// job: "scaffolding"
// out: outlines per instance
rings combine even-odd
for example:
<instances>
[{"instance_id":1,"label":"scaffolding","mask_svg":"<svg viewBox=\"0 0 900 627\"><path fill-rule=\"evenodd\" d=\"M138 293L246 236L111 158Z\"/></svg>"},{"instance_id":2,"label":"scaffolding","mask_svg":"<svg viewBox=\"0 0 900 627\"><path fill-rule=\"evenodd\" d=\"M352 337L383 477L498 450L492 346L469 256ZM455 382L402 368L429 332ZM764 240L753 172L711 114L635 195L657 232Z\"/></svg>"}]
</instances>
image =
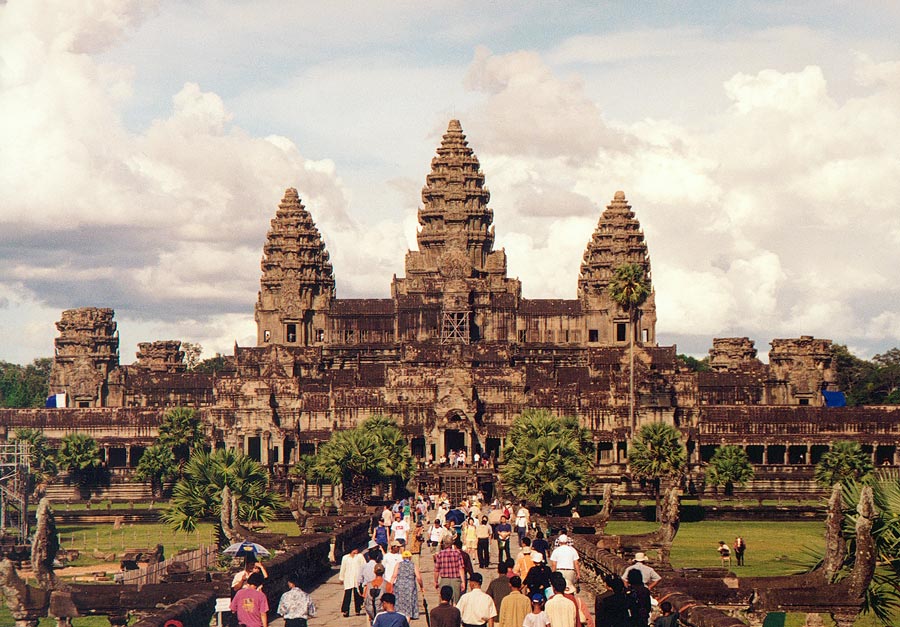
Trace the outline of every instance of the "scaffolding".
<instances>
[{"instance_id":1,"label":"scaffolding","mask_svg":"<svg viewBox=\"0 0 900 627\"><path fill-rule=\"evenodd\" d=\"M30 449L28 441L16 441L0 443L0 536L6 535L8 531L14 529L19 536L21 542L25 542L28 535L28 492L30 472Z\"/></svg>"},{"instance_id":2,"label":"scaffolding","mask_svg":"<svg viewBox=\"0 0 900 627\"><path fill-rule=\"evenodd\" d=\"M440 340L442 344L446 344L459 343L468 344L470 339L470 328L469 321L470 315L468 311L448 311L444 310L442 317L442 323Z\"/></svg>"}]
</instances>

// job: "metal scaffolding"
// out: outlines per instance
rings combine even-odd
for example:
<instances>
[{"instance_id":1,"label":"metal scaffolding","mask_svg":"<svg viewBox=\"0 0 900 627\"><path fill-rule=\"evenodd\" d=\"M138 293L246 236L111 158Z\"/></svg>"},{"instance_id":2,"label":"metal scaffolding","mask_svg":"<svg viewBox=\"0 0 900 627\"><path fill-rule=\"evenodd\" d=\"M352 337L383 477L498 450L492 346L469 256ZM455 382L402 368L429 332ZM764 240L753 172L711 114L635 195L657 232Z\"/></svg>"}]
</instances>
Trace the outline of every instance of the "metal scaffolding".
<instances>
[{"instance_id":1,"label":"metal scaffolding","mask_svg":"<svg viewBox=\"0 0 900 627\"><path fill-rule=\"evenodd\" d=\"M28 492L30 472L30 446L28 441L16 441L0 443L0 536L5 535L8 529L14 529L18 535L23 543L28 535Z\"/></svg>"}]
</instances>

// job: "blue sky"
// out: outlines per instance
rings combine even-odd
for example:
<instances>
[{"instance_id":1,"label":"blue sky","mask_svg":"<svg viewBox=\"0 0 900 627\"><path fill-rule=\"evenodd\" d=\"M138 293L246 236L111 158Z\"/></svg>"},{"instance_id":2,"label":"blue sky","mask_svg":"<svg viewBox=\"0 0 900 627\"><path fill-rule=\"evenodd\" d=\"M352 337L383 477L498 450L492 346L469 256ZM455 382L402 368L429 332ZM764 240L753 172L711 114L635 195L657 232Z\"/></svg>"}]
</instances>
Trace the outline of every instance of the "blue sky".
<instances>
[{"instance_id":1,"label":"blue sky","mask_svg":"<svg viewBox=\"0 0 900 627\"><path fill-rule=\"evenodd\" d=\"M772 337L827 336L866 356L900 344L900 292L892 272L900 260L900 46L895 42L900 8L889 2L348 3L101 0L93 3L11 0L0 7L0 359L19 362L50 354L60 309L84 305L112 306L118 313L123 363L131 362L138 341L177 339L200 342L209 354L254 341L253 313L264 234L285 187L296 186L324 235L335 266L339 297L387 296L391 275L403 273L403 255L415 242L415 214L430 159L449 118L459 118L482 164L492 196L498 247L507 248L510 275L521 278L525 297L574 297L580 258L601 211L619 188L625 191L647 234L657 295L659 342L702 356L716 337L749 335L764 354Z\"/></svg>"}]
</instances>

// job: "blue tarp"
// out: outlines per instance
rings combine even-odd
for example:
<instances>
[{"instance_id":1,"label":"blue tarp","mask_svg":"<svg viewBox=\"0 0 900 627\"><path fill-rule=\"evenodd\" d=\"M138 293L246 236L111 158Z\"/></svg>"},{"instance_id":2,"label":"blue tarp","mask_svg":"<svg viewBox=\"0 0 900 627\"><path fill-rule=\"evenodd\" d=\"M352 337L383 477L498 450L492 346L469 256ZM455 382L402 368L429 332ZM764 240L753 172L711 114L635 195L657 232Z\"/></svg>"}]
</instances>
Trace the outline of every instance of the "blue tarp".
<instances>
[{"instance_id":1,"label":"blue tarp","mask_svg":"<svg viewBox=\"0 0 900 627\"><path fill-rule=\"evenodd\" d=\"M844 392L832 392L823 390L822 392L826 407L846 407L846 400Z\"/></svg>"}]
</instances>

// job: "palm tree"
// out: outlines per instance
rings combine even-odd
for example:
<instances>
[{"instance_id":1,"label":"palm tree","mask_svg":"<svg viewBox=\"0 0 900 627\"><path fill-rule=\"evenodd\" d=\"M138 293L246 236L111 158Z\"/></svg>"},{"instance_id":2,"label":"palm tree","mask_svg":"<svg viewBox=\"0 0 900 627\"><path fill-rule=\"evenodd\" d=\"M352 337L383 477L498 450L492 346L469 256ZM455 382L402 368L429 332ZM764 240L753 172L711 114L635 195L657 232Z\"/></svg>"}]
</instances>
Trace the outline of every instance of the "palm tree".
<instances>
[{"instance_id":1,"label":"palm tree","mask_svg":"<svg viewBox=\"0 0 900 627\"><path fill-rule=\"evenodd\" d=\"M70 476L79 488L83 491L98 479L97 473L101 466L100 451L99 447L94 439L86 434L75 433L65 436L62 440L56 456L59 468L69 472Z\"/></svg>"},{"instance_id":2,"label":"palm tree","mask_svg":"<svg viewBox=\"0 0 900 627\"><path fill-rule=\"evenodd\" d=\"M710 462L706 476L707 481L714 486L724 485L726 497L733 494L734 485L742 485L754 477L753 468L744 449L738 446L726 445L717 448Z\"/></svg>"},{"instance_id":3,"label":"palm tree","mask_svg":"<svg viewBox=\"0 0 900 627\"><path fill-rule=\"evenodd\" d=\"M172 448L158 443L146 449L141 457L134 474L134 481L149 481L151 485L151 491L154 496L161 496L164 482L178 475L178 466Z\"/></svg>"},{"instance_id":4,"label":"palm tree","mask_svg":"<svg viewBox=\"0 0 900 627\"><path fill-rule=\"evenodd\" d=\"M513 421L502 456L501 478L505 486L516 498L539 503L545 511L552 506L566 505L583 492L588 485L591 465L590 442L585 429L581 428L576 419L570 417L560 418L545 410L526 410Z\"/></svg>"},{"instance_id":5,"label":"palm tree","mask_svg":"<svg viewBox=\"0 0 900 627\"><path fill-rule=\"evenodd\" d=\"M16 441L28 442L29 448L30 475L29 480L29 491L33 491L36 487L50 482L57 472L57 464L47 439L41 430L30 428L16 428L14 432Z\"/></svg>"},{"instance_id":6,"label":"palm tree","mask_svg":"<svg viewBox=\"0 0 900 627\"><path fill-rule=\"evenodd\" d=\"M299 479L299 485L295 491L295 501L297 511L305 515L308 513L305 508L307 491L310 482L319 480L316 470L317 459L314 455L305 454L301 455L299 459L290 470L290 475Z\"/></svg>"},{"instance_id":7,"label":"palm tree","mask_svg":"<svg viewBox=\"0 0 900 627\"><path fill-rule=\"evenodd\" d=\"M271 488L268 471L257 462L246 455L233 449L220 449L209 453L202 449L195 449L184 468L183 476L174 487L170 508L163 515L163 519L176 530L190 532L194 531L201 520L220 521L223 488L227 486L237 499L239 520L269 521L283 504L281 496Z\"/></svg>"},{"instance_id":8,"label":"palm tree","mask_svg":"<svg viewBox=\"0 0 900 627\"><path fill-rule=\"evenodd\" d=\"M863 481L872 475L874 467L869 455L863 451L859 443L848 441L835 441L829 451L823 455L815 469L815 480L821 485L826 487L849 480Z\"/></svg>"},{"instance_id":9,"label":"palm tree","mask_svg":"<svg viewBox=\"0 0 900 627\"><path fill-rule=\"evenodd\" d=\"M657 510L659 514L660 492L658 485L661 479L668 478L677 482L682 475L686 462L686 450L681 441L681 434L678 429L665 423L655 422L643 426L633 440L631 450L628 456L628 463L634 477L652 481L656 499Z\"/></svg>"},{"instance_id":10,"label":"palm tree","mask_svg":"<svg viewBox=\"0 0 900 627\"><path fill-rule=\"evenodd\" d=\"M613 277L608 286L608 292L612 300L617 304L628 314L630 327L629 340L629 424L633 432L636 427L634 416L634 344L636 337L637 317L640 307L651 294L651 284L642 265L631 263L627 263L614 268Z\"/></svg>"},{"instance_id":11,"label":"palm tree","mask_svg":"<svg viewBox=\"0 0 900 627\"><path fill-rule=\"evenodd\" d=\"M158 431L157 444L171 448L176 460L181 467L187 459L191 451L204 443L204 436L200 419L194 408L176 407L167 411L164 415Z\"/></svg>"},{"instance_id":12,"label":"palm tree","mask_svg":"<svg viewBox=\"0 0 900 627\"><path fill-rule=\"evenodd\" d=\"M314 472L319 478L340 487L350 500L357 504L362 504L373 485L389 482L407 481L413 474L414 464L410 450L401 431L393 419L382 416L374 416L352 429L333 432L330 440L321 447L317 456Z\"/></svg>"}]
</instances>

